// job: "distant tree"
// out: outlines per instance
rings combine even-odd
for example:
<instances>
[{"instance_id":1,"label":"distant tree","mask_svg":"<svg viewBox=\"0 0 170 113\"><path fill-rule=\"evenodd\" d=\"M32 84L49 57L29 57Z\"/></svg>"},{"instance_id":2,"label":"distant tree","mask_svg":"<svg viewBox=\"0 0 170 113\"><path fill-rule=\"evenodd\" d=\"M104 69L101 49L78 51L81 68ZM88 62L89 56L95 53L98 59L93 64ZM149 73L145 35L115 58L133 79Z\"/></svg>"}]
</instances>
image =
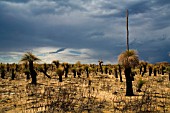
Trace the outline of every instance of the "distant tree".
<instances>
[{"instance_id":1,"label":"distant tree","mask_svg":"<svg viewBox=\"0 0 170 113\"><path fill-rule=\"evenodd\" d=\"M81 67L81 62L79 61L78 60L75 64L76 67Z\"/></svg>"},{"instance_id":2,"label":"distant tree","mask_svg":"<svg viewBox=\"0 0 170 113\"><path fill-rule=\"evenodd\" d=\"M106 75L108 72L108 66L105 66L104 69Z\"/></svg>"},{"instance_id":3,"label":"distant tree","mask_svg":"<svg viewBox=\"0 0 170 113\"><path fill-rule=\"evenodd\" d=\"M114 72L115 78L118 78L117 66L115 64L114 68Z\"/></svg>"},{"instance_id":4,"label":"distant tree","mask_svg":"<svg viewBox=\"0 0 170 113\"><path fill-rule=\"evenodd\" d=\"M109 75L113 74L112 73L112 69L110 67L109 69Z\"/></svg>"},{"instance_id":5,"label":"distant tree","mask_svg":"<svg viewBox=\"0 0 170 113\"><path fill-rule=\"evenodd\" d=\"M168 67L167 65L166 72L168 73L169 77L169 82L170 80L170 64Z\"/></svg>"},{"instance_id":6,"label":"distant tree","mask_svg":"<svg viewBox=\"0 0 170 113\"><path fill-rule=\"evenodd\" d=\"M66 79L68 77L69 67L70 67L68 63L66 63L66 62L62 64L64 68L65 76Z\"/></svg>"},{"instance_id":7,"label":"distant tree","mask_svg":"<svg viewBox=\"0 0 170 113\"><path fill-rule=\"evenodd\" d=\"M118 64L118 68L119 72L120 82L123 82L122 77L122 68L120 64Z\"/></svg>"},{"instance_id":8,"label":"distant tree","mask_svg":"<svg viewBox=\"0 0 170 113\"><path fill-rule=\"evenodd\" d=\"M12 68L11 72L12 71L11 79L14 80L15 76L15 72L13 71L16 71Z\"/></svg>"},{"instance_id":9,"label":"distant tree","mask_svg":"<svg viewBox=\"0 0 170 113\"><path fill-rule=\"evenodd\" d=\"M147 65L148 63L144 61L141 61L140 64L143 68L142 77L144 76L144 75L147 71Z\"/></svg>"},{"instance_id":10,"label":"distant tree","mask_svg":"<svg viewBox=\"0 0 170 113\"><path fill-rule=\"evenodd\" d=\"M59 60L55 60L51 62L54 63L57 69L58 67L59 69L59 64L60 66Z\"/></svg>"},{"instance_id":11,"label":"distant tree","mask_svg":"<svg viewBox=\"0 0 170 113\"><path fill-rule=\"evenodd\" d=\"M73 73L74 78L76 78L76 68L74 67L72 67L71 70Z\"/></svg>"},{"instance_id":12,"label":"distant tree","mask_svg":"<svg viewBox=\"0 0 170 113\"><path fill-rule=\"evenodd\" d=\"M0 68L1 74L1 78L4 79L5 79L5 67L1 62Z\"/></svg>"},{"instance_id":13,"label":"distant tree","mask_svg":"<svg viewBox=\"0 0 170 113\"><path fill-rule=\"evenodd\" d=\"M84 69L87 75L87 78L89 78L89 67L90 66L86 65L85 64Z\"/></svg>"},{"instance_id":14,"label":"distant tree","mask_svg":"<svg viewBox=\"0 0 170 113\"><path fill-rule=\"evenodd\" d=\"M157 76L157 66L154 65L153 70L154 76Z\"/></svg>"},{"instance_id":15,"label":"distant tree","mask_svg":"<svg viewBox=\"0 0 170 113\"><path fill-rule=\"evenodd\" d=\"M126 96L132 96L134 95L133 90L132 84L131 73L131 68L137 66L139 63L139 58L137 54L137 51L133 50L129 50L128 52L128 50L123 52L118 56L118 60L119 64L120 64L124 67L125 71L126 83Z\"/></svg>"},{"instance_id":16,"label":"distant tree","mask_svg":"<svg viewBox=\"0 0 170 113\"><path fill-rule=\"evenodd\" d=\"M152 70L152 66L153 67L150 63L148 66L149 72L149 76L151 76L153 68Z\"/></svg>"},{"instance_id":17,"label":"distant tree","mask_svg":"<svg viewBox=\"0 0 170 113\"><path fill-rule=\"evenodd\" d=\"M62 82L62 77L64 73L64 70L62 68L58 68L56 72L59 77L59 82Z\"/></svg>"},{"instance_id":18,"label":"distant tree","mask_svg":"<svg viewBox=\"0 0 170 113\"><path fill-rule=\"evenodd\" d=\"M42 72L45 76L51 79L51 76L48 75L47 72L49 68L49 66L45 63L44 63L42 68L41 65L38 67L38 71Z\"/></svg>"},{"instance_id":19,"label":"distant tree","mask_svg":"<svg viewBox=\"0 0 170 113\"><path fill-rule=\"evenodd\" d=\"M10 66L8 62L6 66L7 72L11 71L10 70Z\"/></svg>"},{"instance_id":20,"label":"distant tree","mask_svg":"<svg viewBox=\"0 0 170 113\"><path fill-rule=\"evenodd\" d=\"M33 61L34 62L41 60L38 58L30 52L27 52L26 55L25 53L21 59L21 62L28 62L29 64L29 70L31 75L32 81L31 83L36 85L37 83L37 77L36 79L37 74L35 70L34 69Z\"/></svg>"},{"instance_id":21,"label":"distant tree","mask_svg":"<svg viewBox=\"0 0 170 113\"><path fill-rule=\"evenodd\" d=\"M104 61L100 60L98 61L101 74L103 74L103 70L102 66L103 62Z\"/></svg>"}]
</instances>

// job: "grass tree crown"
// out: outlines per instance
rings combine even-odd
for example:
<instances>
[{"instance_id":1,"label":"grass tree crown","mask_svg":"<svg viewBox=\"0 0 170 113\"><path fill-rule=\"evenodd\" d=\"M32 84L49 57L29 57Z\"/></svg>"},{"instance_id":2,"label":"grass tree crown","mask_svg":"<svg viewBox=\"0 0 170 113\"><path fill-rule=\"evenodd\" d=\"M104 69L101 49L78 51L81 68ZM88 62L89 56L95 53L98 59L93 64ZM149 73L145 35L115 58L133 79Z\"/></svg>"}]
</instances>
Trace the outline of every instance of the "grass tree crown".
<instances>
[{"instance_id":1,"label":"grass tree crown","mask_svg":"<svg viewBox=\"0 0 170 113\"><path fill-rule=\"evenodd\" d=\"M23 62L30 62L39 61L41 60L30 52L28 52L24 54L20 61Z\"/></svg>"},{"instance_id":2,"label":"grass tree crown","mask_svg":"<svg viewBox=\"0 0 170 113\"><path fill-rule=\"evenodd\" d=\"M118 56L118 63L124 66L125 67L133 67L138 65L139 63L139 58L136 50L127 50L123 52Z\"/></svg>"}]
</instances>

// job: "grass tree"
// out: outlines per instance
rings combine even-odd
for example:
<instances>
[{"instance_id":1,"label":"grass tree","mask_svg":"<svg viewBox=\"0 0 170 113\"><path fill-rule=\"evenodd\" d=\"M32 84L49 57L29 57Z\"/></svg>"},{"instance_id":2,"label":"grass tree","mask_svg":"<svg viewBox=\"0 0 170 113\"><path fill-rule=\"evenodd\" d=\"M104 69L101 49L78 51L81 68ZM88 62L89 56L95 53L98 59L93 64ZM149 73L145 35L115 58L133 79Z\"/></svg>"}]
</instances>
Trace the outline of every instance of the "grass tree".
<instances>
[{"instance_id":1,"label":"grass tree","mask_svg":"<svg viewBox=\"0 0 170 113\"><path fill-rule=\"evenodd\" d=\"M144 61L141 61L140 64L143 68L142 77L144 76L144 75L147 71L147 67L148 63Z\"/></svg>"},{"instance_id":2,"label":"grass tree","mask_svg":"<svg viewBox=\"0 0 170 113\"><path fill-rule=\"evenodd\" d=\"M139 58L137 54L137 51L133 50L129 50L129 37L128 22L128 10L127 10L126 14L127 24L126 22L127 36L127 48L126 48L127 50L123 52L118 56L118 61L120 65L121 63L122 67L123 65L125 70L126 84L126 96L132 96L134 95L133 90L132 83L131 72L131 68L137 66L139 63Z\"/></svg>"},{"instance_id":3,"label":"grass tree","mask_svg":"<svg viewBox=\"0 0 170 113\"><path fill-rule=\"evenodd\" d=\"M40 60L39 58L38 58L30 52L26 52L28 53L25 53L21 59L21 62L27 62L29 65L29 70L31 75L32 81L31 83L36 85L37 81L37 77L36 79L37 74L35 70L34 71L34 67L33 63Z\"/></svg>"},{"instance_id":4,"label":"grass tree","mask_svg":"<svg viewBox=\"0 0 170 113\"><path fill-rule=\"evenodd\" d=\"M54 63L57 69L58 69L60 64L59 60L55 60L51 62Z\"/></svg>"},{"instance_id":5,"label":"grass tree","mask_svg":"<svg viewBox=\"0 0 170 113\"><path fill-rule=\"evenodd\" d=\"M76 78L76 68L74 67L72 67L71 70L73 74L74 78Z\"/></svg>"},{"instance_id":6,"label":"grass tree","mask_svg":"<svg viewBox=\"0 0 170 113\"><path fill-rule=\"evenodd\" d=\"M121 65L118 64L118 68L119 72L120 82L123 82L122 77L122 69Z\"/></svg>"},{"instance_id":7,"label":"grass tree","mask_svg":"<svg viewBox=\"0 0 170 113\"><path fill-rule=\"evenodd\" d=\"M59 77L59 82L60 82L64 81L62 80L62 76L64 75L64 69L62 68L58 68L56 71L56 73Z\"/></svg>"},{"instance_id":8,"label":"grass tree","mask_svg":"<svg viewBox=\"0 0 170 113\"><path fill-rule=\"evenodd\" d=\"M133 50L129 50L122 52L118 57L118 61L120 65L121 63L122 67L123 65L125 70L126 84L126 96L132 96L134 95L132 85L131 72L131 68L138 65L139 63L139 58L137 54L137 51Z\"/></svg>"},{"instance_id":9,"label":"grass tree","mask_svg":"<svg viewBox=\"0 0 170 113\"><path fill-rule=\"evenodd\" d=\"M15 72L14 68L12 68L11 73L11 80L14 80L15 76Z\"/></svg>"},{"instance_id":10,"label":"grass tree","mask_svg":"<svg viewBox=\"0 0 170 113\"><path fill-rule=\"evenodd\" d=\"M86 65L85 64L84 69L87 75L87 78L89 78L89 67L90 66Z\"/></svg>"},{"instance_id":11,"label":"grass tree","mask_svg":"<svg viewBox=\"0 0 170 113\"><path fill-rule=\"evenodd\" d=\"M118 78L117 65L115 65L114 68L114 72L115 78Z\"/></svg>"},{"instance_id":12,"label":"grass tree","mask_svg":"<svg viewBox=\"0 0 170 113\"><path fill-rule=\"evenodd\" d=\"M154 76L157 76L157 71L158 67L155 65L154 64L153 69Z\"/></svg>"},{"instance_id":13,"label":"grass tree","mask_svg":"<svg viewBox=\"0 0 170 113\"><path fill-rule=\"evenodd\" d=\"M104 67L105 74L108 74L108 66L107 65L105 66Z\"/></svg>"},{"instance_id":14,"label":"grass tree","mask_svg":"<svg viewBox=\"0 0 170 113\"><path fill-rule=\"evenodd\" d=\"M41 64L38 68L38 70L44 74L46 76L51 79L51 76L48 75L47 72L49 68L49 64L48 66L45 62L42 67Z\"/></svg>"},{"instance_id":15,"label":"grass tree","mask_svg":"<svg viewBox=\"0 0 170 113\"><path fill-rule=\"evenodd\" d=\"M152 64L149 64L148 66L149 72L149 76L151 76L153 69L153 68Z\"/></svg>"},{"instance_id":16,"label":"grass tree","mask_svg":"<svg viewBox=\"0 0 170 113\"><path fill-rule=\"evenodd\" d=\"M103 74L103 70L102 66L103 62L104 61L100 60L98 61L101 74Z\"/></svg>"},{"instance_id":17,"label":"grass tree","mask_svg":"<svg viewBox=\"0 0 170 113\"><path fill-rule=\"evenodd\" d=\"M168 67L167 65L166 72L168 73L169 77L169 82L170 80L170 64Z\"/></svg>"},{"instance_id":18,"label":"grass tree","mask_svg":"<svg viewBox=\"0 0 170 113\"><path fill-rule=\"evenodd\" d=\"M1 74L1 78L4 79L5 79L5 67L1 62L0 68Z\"/></svg>"},{"instance_id":19,"label":"grass tree","mask_svg":"<svg viewBox=\"0 0 170 113\"><path fill-rule=\"evenodd\" d=\"M67 62L65 62L61 65L64 67L65 78L67 78L68 77L69 69L70 66L69 65Z\"/></svg>"}]
</instances>

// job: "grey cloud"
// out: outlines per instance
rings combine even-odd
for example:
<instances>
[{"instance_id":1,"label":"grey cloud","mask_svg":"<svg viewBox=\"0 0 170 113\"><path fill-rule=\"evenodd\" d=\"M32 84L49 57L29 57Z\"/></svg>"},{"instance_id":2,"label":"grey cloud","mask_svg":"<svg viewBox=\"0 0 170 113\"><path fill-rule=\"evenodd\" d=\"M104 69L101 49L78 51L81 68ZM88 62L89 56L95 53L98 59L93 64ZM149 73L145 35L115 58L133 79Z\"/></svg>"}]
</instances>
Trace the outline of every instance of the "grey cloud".
<instances>
[{"instance_id":1,"label":"grey cloud","mask_svg":"<svg viewBox=\"0 0 170 113\"><path fill-rule=\"evenodd\" d=\"M168 58L164 55L170 51L166 48L169 48L169 37L163 38L159 36L163 34L168 34L169 30L169 8L168 6L169 2L164 3L156 0L153 4L151 1L133 1L121 2L113 0L112 1L104 0L92 0L83 0L85 1L78 0L74 1L68 0L40 0L34 1L32 0L28 1L14 0L8 1L0 1L0 35L0 51L22 51L21 48L24 51L28 49L33 49L39 47L54 47L80 49L85 48L96 52L92 54L86 54L94 59L98 59L102 57L103 60L109 60L113 58L117 58L120 53L126 49L126 8L130 9L129 10L130 48L137 49L141 57L141 59L148 60L148 59L153 62L161 59L165 60ZM72 55L81 55L83 54L79 51L74 50L69 52ZM161 51L161 55L156 53L156 51ZM157 3L163 4L161 6ZM158 11L159 6L161 7Z\"/></svg>"},{"instance_id":2,"label":"grey cloud","mask_svg":"<svg viewBox=\"0 0 170 113\"><path fill-rule=\"evenodd\" d=\"M65 50L67 48L61 48L56 51L54 52L49 52L49 54L52 54L61 52Z\"/></svg>"}]
</instances>

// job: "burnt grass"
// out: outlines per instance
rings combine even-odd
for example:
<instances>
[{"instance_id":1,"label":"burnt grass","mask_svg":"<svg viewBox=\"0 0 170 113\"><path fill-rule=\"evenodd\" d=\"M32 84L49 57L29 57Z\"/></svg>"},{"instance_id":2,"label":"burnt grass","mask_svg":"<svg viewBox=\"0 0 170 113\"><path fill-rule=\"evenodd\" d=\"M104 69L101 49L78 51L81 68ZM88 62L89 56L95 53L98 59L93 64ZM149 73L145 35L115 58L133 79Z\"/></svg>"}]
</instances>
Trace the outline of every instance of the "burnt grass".
<instances>
[{"instance_id":1,"label":"burnt grass","mask_svg":"<svg viewBox=\"0 0 170 113\"><path fill-rule=\"evenodd\" d=\"M48 74L53 78L50 79L46 77L41 73L38 72L37 81L38 85L32 85L30 80L26 80L26 75L22 73L17 72L15 80L10 80L10 75L8 72L5 79L0 79L0 113L68 113L129 113L170 113L170 83L168 79L168 74L162 75L153 76L148 76L147 72L142 78L141 75L135 75L133 83L133 88L135 96L125 96L126 85L125 82L125 77L123 74L123 82L119 82L119 78L115 78L114 74L110 75L106 74L95 73L91 72L88 79L85 72L79 77L74 78L72 72L69 72L68 78L63 77L63 82L59 82L55 72L50 72L49 70ZM141 87L141 92L137 92L137 87L139 79L145 80L145 84Z\"/></svg>"}]
</instances>

